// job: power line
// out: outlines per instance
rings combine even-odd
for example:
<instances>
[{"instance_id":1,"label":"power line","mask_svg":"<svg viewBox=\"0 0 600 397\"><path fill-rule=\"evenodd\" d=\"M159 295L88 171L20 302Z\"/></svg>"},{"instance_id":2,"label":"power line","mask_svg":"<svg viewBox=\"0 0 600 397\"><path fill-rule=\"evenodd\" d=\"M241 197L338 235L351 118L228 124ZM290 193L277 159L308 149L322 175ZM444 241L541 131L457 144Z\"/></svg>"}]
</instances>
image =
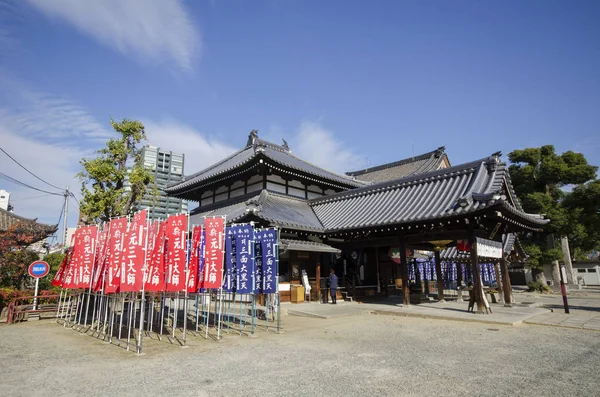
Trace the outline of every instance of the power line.
<instances>
[{"instance_id":1,"label":"power line","mask_svg":"<svg viewBox=\"0 0 600 397\"><path fill-rule=\"evenodd\" d=\"M10 155L2 148L0 148L0 152L1 151L17 164L26 171L33 176L44 183L50 186L59 190L63 191L64 189L56 186L47 182L30 171Z\"/></svg>"},{"instance_id":2,"label":"power line","mask_svg":"<svg viewBox=\"0 0 600 397\"><path fill-rule=\"evenodd\" d=\"M78 206L80 206L80 202L79 201L76 197L73 192L69 192L69 194L76 202Z\"/></svg>"},{"instance_id":3,"label":"power line","mask_svg":"<svg viewBox=\"0 0 600 397\"><path fill-rule=\"evenodd\" d=\"M14 201L19 202L24 200L35 199L45 197L51 195L49 194L45 194L41 195L29 197L19 198L11 198L11 201L14 202Z\"/></svg>"},{"instance_id":4,"label":"power line","mask_svg":"<svg viewBox=\"0 0 600 397\"><path fill-rule=\"evenodd\" d=\"M37 188L20 181L5 174L0 172L0 178L2 178L9 181L19 185L25 187L44 193L51 195L64 196L64 193L60 193L52 192Z\"/></svg>"}]
</instances>

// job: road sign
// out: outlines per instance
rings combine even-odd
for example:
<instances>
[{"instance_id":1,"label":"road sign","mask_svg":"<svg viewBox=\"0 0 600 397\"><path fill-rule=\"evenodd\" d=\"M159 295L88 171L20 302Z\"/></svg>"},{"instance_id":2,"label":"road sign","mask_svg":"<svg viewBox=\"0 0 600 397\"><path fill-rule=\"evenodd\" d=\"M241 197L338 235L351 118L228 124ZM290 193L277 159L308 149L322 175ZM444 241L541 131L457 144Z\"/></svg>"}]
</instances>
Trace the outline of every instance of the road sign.
<instances>
[{"instance_id":1,"label":"road sign","mask_svg":"<svg viewBox=\"0 0 600 397\"><path fill-rule=\"evenodd\" d=\"M31 277L38 278L38 279L44 277L48 274L50 270L50 266L46 262L42 261L36 261L29 265L28 272Z\"/></svg>"}]
</instances>

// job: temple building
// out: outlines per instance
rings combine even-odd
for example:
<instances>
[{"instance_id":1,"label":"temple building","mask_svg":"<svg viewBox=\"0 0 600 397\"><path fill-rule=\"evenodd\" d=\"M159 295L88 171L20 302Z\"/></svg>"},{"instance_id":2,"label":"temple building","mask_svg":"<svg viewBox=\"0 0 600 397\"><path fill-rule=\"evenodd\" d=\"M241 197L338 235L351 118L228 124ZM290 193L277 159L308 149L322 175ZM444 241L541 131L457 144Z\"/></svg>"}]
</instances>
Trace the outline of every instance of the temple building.
<instances>
[{"instance_id":1,"label":"temple building","mask_svg":"<svg viewBox=\"0 0 600 397\"><path fill-rule=\"evenodd\" d=\"M344 297L362 297L390 293L400 288L406 304L410 299L410 284L417 285L420 293L430 293L422 290L422 280L431 280L439 292L451 287L449 275L454 273L459 286L467 281L464 277L472 279L477 289L481 284L481 272L486 272L485 263L495 268L497 282L509 288L507 261L514 253L514 233L540 230L546 222L540 215L524 213L511 184L507 165L500 160L500 153L459 165L451 165L443 147L415 157L345 174L338 174L317 166L294 155L285 141L280 145L263 141L253 129L244 148L219 162L186 178L166 189L168 195L199 203L191 214L191 224L202 224L204 217L224 215L228 224L254 222L262 227L273 226L280 228L280 253L279 274L283 301L288 283L300 283L302 270L306 272L316 294L323 279L333 267L340 278ZM435 264L432 269L422 267L424 259ZM484 303L477 297L478 309Z\"/></svg>"}]
</instances>

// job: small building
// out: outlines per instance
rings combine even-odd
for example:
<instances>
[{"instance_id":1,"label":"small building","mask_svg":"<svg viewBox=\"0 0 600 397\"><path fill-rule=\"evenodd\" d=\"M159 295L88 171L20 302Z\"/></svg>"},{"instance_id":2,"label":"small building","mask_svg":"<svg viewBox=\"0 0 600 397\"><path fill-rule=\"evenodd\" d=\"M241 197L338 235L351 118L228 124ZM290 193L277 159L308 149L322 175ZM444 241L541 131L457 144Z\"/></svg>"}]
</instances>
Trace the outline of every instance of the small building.
<instances>
[{"instance_id":1,"label":"small building","mask_svg":"<svg viewBox=\"0 0 600 397\"><path fill-rule=\"evenodd\" d=\"M10 195L11 193L5 190L1 189L0 190L0 209L7 211L9 211L10 201Z\"/></svg>"},{"instance_id":2,"label":"small building","mask_svg":"<svg viewBox=\"0 0 600 397\"><path fill-rule=\"evenodd\" d=\"M579 282L583 285L588 285L592 286L596 285L600 285L600 260L588 260L586 261L573 261L573 270L576 274Z\"/></svg>"}]
</instances>

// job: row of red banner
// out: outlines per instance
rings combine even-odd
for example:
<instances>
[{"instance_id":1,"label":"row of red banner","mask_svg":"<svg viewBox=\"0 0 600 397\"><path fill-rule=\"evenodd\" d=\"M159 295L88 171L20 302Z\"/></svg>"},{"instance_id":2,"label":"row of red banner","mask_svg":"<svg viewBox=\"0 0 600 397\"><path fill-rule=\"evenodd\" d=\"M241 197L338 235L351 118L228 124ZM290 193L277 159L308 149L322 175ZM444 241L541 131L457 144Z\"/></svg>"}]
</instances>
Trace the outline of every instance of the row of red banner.
<instances>
[{"instance_id":1,"label":"row of red banner","mask_svg":"<svg viewBox=\"0 0 600 397\"><path fill-rule=\"evenodd\" d=\"M146 209L134 214L130 223L126 218L113 219L100 231L98 226L85 226L78 229L75 234L72 248L66 255L51 284L70 289L90 289L95 292L111 293L148 291L155 292L196 292L201 289L218 289L222 286L223 270L224 219L220 217L205 219L204 232L202 226L193 226L191 244L188 259L188 220L186 214L172 215L164 222L148 222ZM202 272L202 263L206 271ZM202 245L204 235L206 240ZM200 251L204 245L204 252Z\"/></svg>"}]
</instances>

